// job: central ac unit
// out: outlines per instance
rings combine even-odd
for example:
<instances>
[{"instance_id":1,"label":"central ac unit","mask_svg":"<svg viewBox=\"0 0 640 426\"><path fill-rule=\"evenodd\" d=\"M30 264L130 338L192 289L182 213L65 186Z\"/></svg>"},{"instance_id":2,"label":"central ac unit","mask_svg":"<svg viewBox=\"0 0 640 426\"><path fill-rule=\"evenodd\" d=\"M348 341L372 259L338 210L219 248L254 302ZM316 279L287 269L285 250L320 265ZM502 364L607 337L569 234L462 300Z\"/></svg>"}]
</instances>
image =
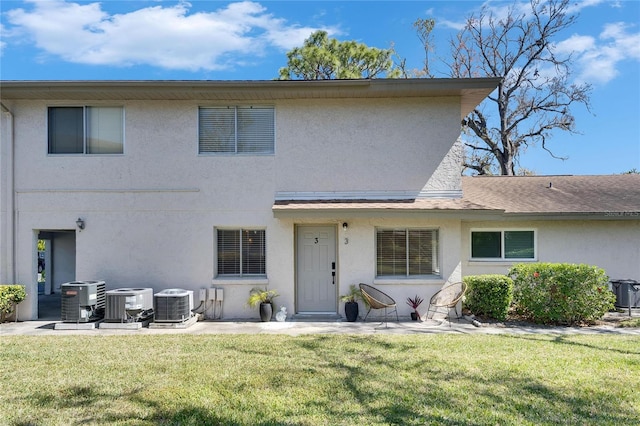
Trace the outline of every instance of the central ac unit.
<instances>
[{"instance_id":1,"label":"central ac unit","mask_svg":"<svg viewBox=\"0 0 640 426\"><path fill-rule=\"evenodd\" d=\"M63 322L73 323L97 321L103 318L105 306L105 281L73 281L61 285L61 318Z\"/></svg>"},{"instance_id":2,"label":"central ac unit","mask_svg":"<svg viewBox=\"0 0 640 426\"><path fill-rule=\"evenodd\" d=\"M154 296L154 306L155 322L183 322L188 320L192 317L193 301L193 291L181 289L169 289L158 292Z\"/></svg>"},{"instance_id":3,"label":"central ac unit","mask_svg":"<svg viewBox=\"0 0 640 426\"><path fill-rule=\"evenodd\" d=\"M106 296L105 322L114 322L125 323L148 320L153 315L153 288L121 288L107 291Z\"/></svg>"}]
</instances>

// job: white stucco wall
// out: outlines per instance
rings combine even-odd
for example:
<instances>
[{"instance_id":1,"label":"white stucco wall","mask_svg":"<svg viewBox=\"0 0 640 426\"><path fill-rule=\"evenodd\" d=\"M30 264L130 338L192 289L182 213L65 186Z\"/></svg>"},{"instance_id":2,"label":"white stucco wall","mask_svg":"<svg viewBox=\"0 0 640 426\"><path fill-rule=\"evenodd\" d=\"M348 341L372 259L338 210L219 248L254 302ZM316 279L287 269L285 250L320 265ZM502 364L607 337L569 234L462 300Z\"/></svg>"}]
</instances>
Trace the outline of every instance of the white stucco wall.
<instances>
[{"instance_id":1,"label":"white stucco wall","mask_svg":"<svg viewBox=\"0 0 640 426\"><path fill-rule=\"evenodd\" d=\"M337 231L337 255L338 259L336 289L337 296L348 293L349 285L363 283L371 284L396 299L399 315L408 317L411 310L405 302L407 297L419 295L427 301L446 281L461 281L461 269L458 255L460 250L460 221L456 219L447 219L440 217L431 217L427 214L403 218L399 217L387 218L372 213L369 217L354 218L350 215L315 215L311 218L300 217L279 219L275 228L281 231L272 237L277 239L271 242L279 247L275 262L284 273L277 279L269 279L270 283L285 290L294 288L293 274L295 253L293 242L295 225L334 225ZM441 272L440 276L420 279L386 279L376 278L376 268L375 235L376 229L389 227L406 228L433 228L439 231L439 252ZM277 303L286 307L289 312L293 312L294 300L292 292L288 290L285 295L278 298ZM427 302L419 308L421 312L426 312ZM337 311L342 314L344 305L340 303ZM346 231L341 227L344 222L349 223ZM372 316L380 313L372 312Z\"/></svg>"},{"instance_id":2,"label":"white stucco wall","mask_svg":"<svg viewBox=\"0 0 640 426\"><path fill-rule=\"evenodd\" d=\"M461 255L464 276L491 273L506 273L512 264L517 262L479 262L470 260L470 234L472 228L493 228L498 229L513 228L532 229L536 230L538 262L555 262L578 263L594 265L604 269L611 279L640 279L640 220L574 220L570 221L508 221L501 224L494 222L464 222L462 226L462 248Z\"/></svg>"},{"instance_id":3,"label":"white stucco wall","mask_svg":"<svg viewBox=\"0 0 640 426\"><path fill-rule=\"evenodd\" d=\"M281 294L277 301L293 312L294 268L294 223L304 223L303 219L287 222L274 218L271 208L277 191L421 191L459 135L459 102L457 98L425 99L414 98L402 101L384 99L349 101L327 100L283 101L276 103L276 155L263 156L222 156L198 155L197 130L198 102L62 102L23 101L14 103L17 219L17 279L28 286L27 308L20 311L22 319L37 318L34 234L38 230L74 230L77 217L85 219L86 229L76 233L76 280L106 280L107 289L125 287L152 287L155 291L176 287L195 290L198 305L198 288L215 286L225 289L224 317L257 317L257 313L245 307L249 289L258 284L276 288ZM107 156L47 155L46 107L57 105L123 105L125 109L125 154ZM214 228L219 226L239 228L255 227L267 229L267 280L236 281L234 285L214 280ZM376 222L354 223L352 245L340 251L341 282L373 281L373 232ZM456 253L460 253L456 223L436 224L446 230L444 242ZM397 291L401 306L405 296L415 294L414 289ZM445 270L450 275L458 263L448 258Z\"/></svg>"}]
</instances>

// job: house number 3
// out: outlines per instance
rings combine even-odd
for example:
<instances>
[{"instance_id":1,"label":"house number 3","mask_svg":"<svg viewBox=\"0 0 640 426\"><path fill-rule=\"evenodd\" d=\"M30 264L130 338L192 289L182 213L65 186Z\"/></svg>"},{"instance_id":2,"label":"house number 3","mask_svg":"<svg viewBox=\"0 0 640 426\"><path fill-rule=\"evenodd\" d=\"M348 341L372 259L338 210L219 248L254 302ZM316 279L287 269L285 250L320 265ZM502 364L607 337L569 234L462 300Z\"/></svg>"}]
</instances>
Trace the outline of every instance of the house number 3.
<instances>
[{"instance_id":1,"label":"house number 3","mask_svg":"<svg viewBox=\"0 0 640 426\"><path fill-rule=\"evenodd\" d=\"M316 236L314 244L318 244L319 241L317 237Z\"/></svg>"}]
</instances>

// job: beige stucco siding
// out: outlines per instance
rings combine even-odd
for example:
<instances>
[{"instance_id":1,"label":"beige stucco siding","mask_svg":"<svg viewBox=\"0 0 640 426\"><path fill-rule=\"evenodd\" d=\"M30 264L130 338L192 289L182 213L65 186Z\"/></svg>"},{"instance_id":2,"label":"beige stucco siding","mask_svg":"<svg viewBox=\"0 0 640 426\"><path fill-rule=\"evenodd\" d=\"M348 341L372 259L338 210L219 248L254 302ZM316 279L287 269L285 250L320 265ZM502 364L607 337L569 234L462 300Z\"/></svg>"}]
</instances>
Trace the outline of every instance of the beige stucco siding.
<instances>
[{"instance_id":1,"label":"beige stucco siding","mask_svg":"<svg viewBox=\"0 0 640 426\"><path fill-rule=\"evenodd\" d=\"M387 99L274 101L276 115L276 154L258 156L198 155L198 107L222 104L185 101L66 102L17 101L10 104L15 117L16 261L17 281L27 284L29 296L20 312L21 319L37 319L36 244L38 230L75 230L75 280L106 280L108 289L125 287L180 288L196 290L196 305L200 288L213 286L225 288L224 315L228 318L255 318L258 313L244 306L251 286L267 284L282 294L278 301L294 313L294 225L306 221L282 221L273 217L272 207L277 191L325 192L330 191L395 191L420 192L459 136L459 98L448 98L391 100ZM125 113L125 142L123 155L47 155L47 107L57 105L123 105ZM266 229L267 241L267 280L239 280L232 284L215 280L215 227ZM339 245L340 293L348 284L375 279L375 222L354 220L349 245ZM459 262L449 253L459 253L459 224L428 222L443 229L443 241L452 249L443 254L444 273L453 274ZM379 283L383 286L392 286L402 306L405 295L415 295L413 288L391 283ZM87 227L79 232L74 223L81 216ZM342 218L324 218L331 223L341 223ZM457 188L460 184L454 179L451 186Z\"/></svg>"},{"instance_id":2,"label":"beige stucco siding","mask_svg":"<svg viewBox=\"0 0 640 426\"><path fill-rule=\"evenodd\" d=\"M455 142L460 133L460 123L456 115L459 105L455 98L425 99L381 100L368 101L360 100L339 101L335 100L291 101L278 105L277 128L278 139L277 154L277 186L279 191L324 191L421 190Z\"/></svg>"},{"instance_id":3,"label":"beige stucco siding","mask_svg":"<svg viewBox=\"0 0 640 426\"><path fill-rule=\"evenodd\" d=\"M471 229L532 229L536 230L538 262L563 262L595 265L604 269L611 279L629 278L640 280L640 220L564 220L562 221L534 221L476 222L464 222L462 226L462 243L463 275L470 275L493 273L506 273L514 262L472 261L470 257L470 237Z\"/></svg>"}]
</instances>

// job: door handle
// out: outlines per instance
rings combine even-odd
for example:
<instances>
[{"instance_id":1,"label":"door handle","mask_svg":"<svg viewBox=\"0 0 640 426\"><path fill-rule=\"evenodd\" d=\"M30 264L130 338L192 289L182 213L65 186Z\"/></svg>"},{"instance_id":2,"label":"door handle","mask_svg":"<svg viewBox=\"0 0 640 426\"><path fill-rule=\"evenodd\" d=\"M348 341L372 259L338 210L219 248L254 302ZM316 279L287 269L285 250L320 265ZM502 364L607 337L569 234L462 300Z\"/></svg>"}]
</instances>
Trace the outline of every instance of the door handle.
<instances>
[{"instance_id":1,"label":"door handle","mask_svg":"<svg viewBox=\"0 0 640 426\"><path fill-rule=\"evenodd\" d=\"M331 264L332 272L332 285L335 285L336 267L336 262L332 262Z\"/></svg>"}]
</instances>

